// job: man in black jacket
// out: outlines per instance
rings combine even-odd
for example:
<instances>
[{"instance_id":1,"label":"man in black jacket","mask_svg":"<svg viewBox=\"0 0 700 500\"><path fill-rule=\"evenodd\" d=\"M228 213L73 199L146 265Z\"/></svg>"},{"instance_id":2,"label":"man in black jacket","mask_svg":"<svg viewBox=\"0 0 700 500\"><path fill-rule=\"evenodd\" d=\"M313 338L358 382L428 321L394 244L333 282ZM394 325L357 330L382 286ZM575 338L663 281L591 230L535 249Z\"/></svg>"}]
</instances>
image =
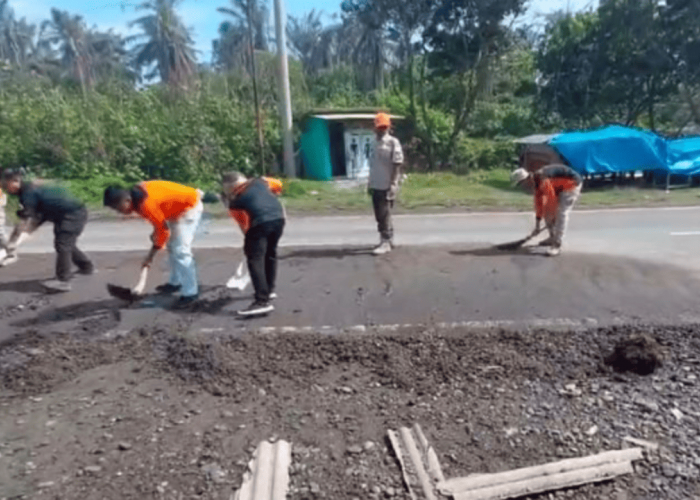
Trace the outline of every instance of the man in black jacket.
<instances>
[{"instance_id":1,"label":"man in black jacket","mask_svg":"<svg viewBox=\"0 0 700 500\"><path fill-rule=\"evenodd\" d=\"M56 278L42 283L49 291L66 292L71 289L70 280L72 276L71 269L71 262L77 266L79 273L87 275L93 274L95 270L93 263L77 246L77 241L87 223L87 210L84 204L76 200L63 190L55 186L39 185L23 181L21 172L10 171L3 174L3 188L7 193L18 196L21 207L17 213L20 220L13 232L7 247L14 252L23 233L31 233L48 220L54 224L54 245L56 252Z\"/></svg>"},{"instance_id":2,"label":"man in black jacket","mask_svg":"<svg viewBox=\"0 0 700 500\"><path fill-rule=\"evenodd\" d=\"M285 226L285 212L276 195L282 192L282 183L276 179L266 178L247 179L244 175L238 172L232 172L222 176L223 202L227 207L231 216L236 220L245 236L244 249L252 282L255 290L255 301L247 308L237 312L241 316L246 317L267 314L275 309L270 300L276 297L274 290L277 272L277 247Z\"/></svg>"}]
</instances>

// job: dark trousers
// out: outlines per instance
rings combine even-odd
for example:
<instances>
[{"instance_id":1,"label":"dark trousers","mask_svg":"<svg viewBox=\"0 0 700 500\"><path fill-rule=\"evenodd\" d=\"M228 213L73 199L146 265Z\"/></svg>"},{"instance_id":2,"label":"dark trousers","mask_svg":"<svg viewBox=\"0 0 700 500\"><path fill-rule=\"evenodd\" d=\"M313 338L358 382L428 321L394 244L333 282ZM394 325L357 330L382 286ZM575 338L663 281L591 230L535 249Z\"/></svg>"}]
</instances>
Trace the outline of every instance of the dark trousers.
<instances>
[{"instance_id":1,"label":"dark trousers","mask_svg":"<svg viewBox=\"0 0 700 500\"><path fill-rule=\"evenodd\" d=\"M378 230L383 241L391 241L393 238L393 226L391 218L391 210L395 201L387 199L388 194L388 190L372 190L372 199L375 216L378 226Z\"/></svg>"},{"instance_id":2,"label":"dark trousers","mask_svg":"<svg viewBox=\"0 0 700 500\"><path fill-rule=\"evenodd\" d=\"M274 291L277 272L277 246L282 235L285 223L284 218L257 225L248 230L245 236L244 250L247 260L249 271L255 292L255 301L267 302L270 294Z\"/></svg>"},{"instance_id":3,"label":"dark trousers","mask_svg":"<svg viewBox=\"0 0 700 500\"><path fill-rule=\"evenodd\" d=\"M88 272L93 269L93 265L89 258L80 250L77 247L77 239L81 234L87 222L87 210L84 206L80 210L67 214L61 219L54 223L54 246L57 254L56 259L56 276L59 281L68 281L71 276L71 263L75 264L81 271Z\"/></svg>"}]
</instances>

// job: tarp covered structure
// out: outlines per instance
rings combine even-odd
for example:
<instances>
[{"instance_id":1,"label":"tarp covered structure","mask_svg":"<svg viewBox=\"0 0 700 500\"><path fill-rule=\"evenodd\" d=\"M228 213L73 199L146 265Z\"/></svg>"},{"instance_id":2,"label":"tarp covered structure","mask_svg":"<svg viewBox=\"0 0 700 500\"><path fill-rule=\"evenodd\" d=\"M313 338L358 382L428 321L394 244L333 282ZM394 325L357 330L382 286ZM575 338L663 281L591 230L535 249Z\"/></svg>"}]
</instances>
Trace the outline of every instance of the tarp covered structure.
<instances>
[{"instance_id":1,"label":"tarp covered structure","mask_svg":"<svg viewBox=\"0 0 700 500\"><path fill-rule=\"evenodd\" d=\"M677 139L668 139L649 131L614 125L594 130L562 133L551 137L548 142L580 174L601 174L640 171L662 171L670 174L691 175L700 174L700 137Z\"/></svg>"}]
</instances>

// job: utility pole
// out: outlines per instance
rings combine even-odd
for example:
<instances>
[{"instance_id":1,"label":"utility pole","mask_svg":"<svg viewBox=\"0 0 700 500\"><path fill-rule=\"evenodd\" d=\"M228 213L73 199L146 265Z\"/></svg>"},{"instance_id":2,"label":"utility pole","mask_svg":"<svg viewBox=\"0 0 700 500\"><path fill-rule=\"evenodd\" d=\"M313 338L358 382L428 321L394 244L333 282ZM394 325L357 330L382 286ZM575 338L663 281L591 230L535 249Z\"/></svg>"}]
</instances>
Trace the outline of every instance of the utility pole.
<instances>
[{"instance_id":1,"label":"utility pole","mask_svg":"<svg viewBox=\"0 0 700 500\"><path fill-rule=\"evenodd\" d=\"M296 177L292 136L292 114L286 41L286 17L283 0L275 0L276 35L278 47L279 67L279 96L284 152L284 172L288 178L292 178Z\"/></svg>"},{"instance_id":2,"label":"utility pole","mask_svg":"<svg viewBox=\"0 0 700 500\"><path fill-rule=\"evenodd\" d=\"M246 1L246 7L248 22L248 28L251 68L256 120L256 125L258 137L259 149L260 171L262 176L266 174L264 155L264 142L262 126L263 126L257 89L257 74L255 60L255 48L254 35L252 26L251 5L251 0Z\"/></svg>"}]
</instances>

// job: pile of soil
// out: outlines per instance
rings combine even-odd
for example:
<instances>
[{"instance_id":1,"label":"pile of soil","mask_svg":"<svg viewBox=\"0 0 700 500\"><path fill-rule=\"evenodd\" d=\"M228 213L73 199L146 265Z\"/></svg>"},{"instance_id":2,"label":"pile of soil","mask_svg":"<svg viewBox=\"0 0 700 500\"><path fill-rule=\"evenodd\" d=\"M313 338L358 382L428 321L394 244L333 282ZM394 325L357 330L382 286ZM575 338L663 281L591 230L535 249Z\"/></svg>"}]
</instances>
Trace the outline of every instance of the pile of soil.
<instances>
[{"instance_id":1,"label":"pile of soil","mask_svg":"<svg viewBox=\"0 0 700 500\"><path fill-rule=\"evenodd\" d=\"M179 498L226 499L238 487L254 448L262 439L287 439L294 447L289 499L408 499L397 462L386 441L386 430L419 422L436 450L446 477L500 471L621 448L626 435L658 443L661 449L636 465L635 474L607 482L530 498L619 499L683 499L700 497L700 400L697 393L700 368L700 329L696 326L618 326L582 331L469 331L428 329L358 335L264 335L191 337L174 329L139 331L118 339L96 341L85 335L44 336L29 332L0 347L0 498L57 498L108 499ZM665 351L665 364L649 377L615 372L604 362L619 341L641 333L655 339Z\"/></svg>"}]
</instances>

